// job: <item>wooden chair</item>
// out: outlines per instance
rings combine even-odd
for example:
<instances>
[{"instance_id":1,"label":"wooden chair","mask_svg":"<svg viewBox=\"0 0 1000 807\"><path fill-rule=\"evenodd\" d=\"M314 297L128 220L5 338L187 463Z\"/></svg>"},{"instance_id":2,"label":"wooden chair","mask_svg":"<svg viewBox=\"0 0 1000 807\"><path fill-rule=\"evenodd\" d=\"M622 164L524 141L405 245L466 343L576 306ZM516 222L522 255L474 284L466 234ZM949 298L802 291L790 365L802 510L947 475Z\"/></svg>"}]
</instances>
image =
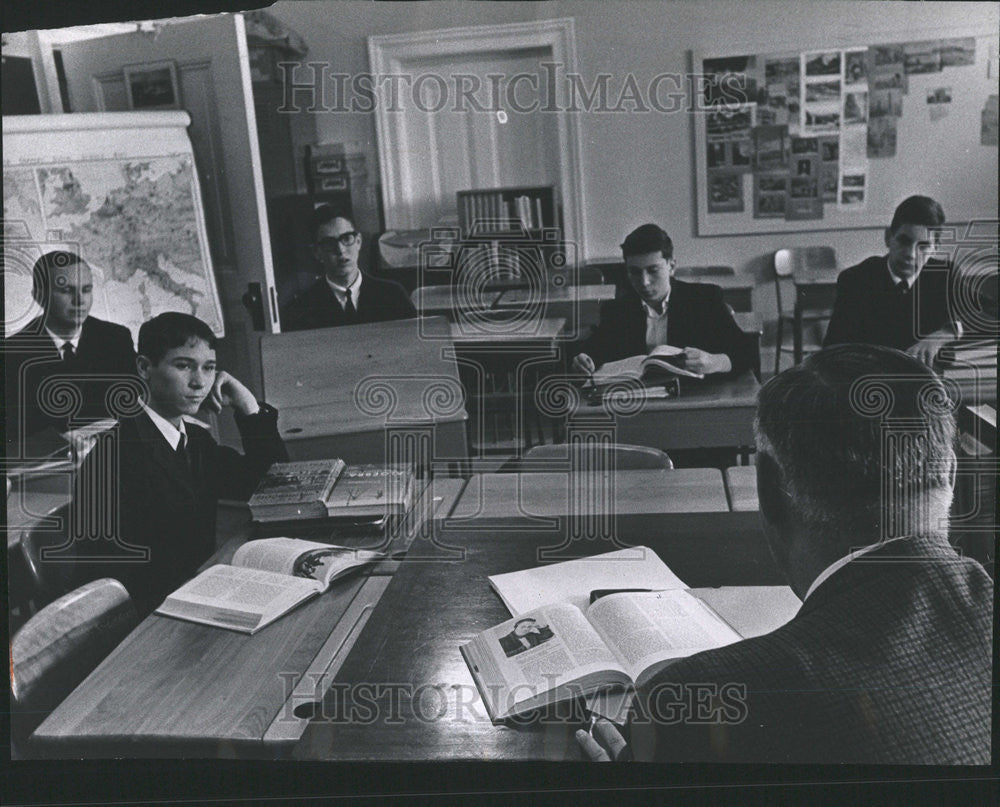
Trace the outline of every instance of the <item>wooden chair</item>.
<instances>
[{"instance_id":1,"label":"wooden chair","mask_svg":"<svg viewBox=\"0 0 1000 807\"><path fill-rule=\"evenodd\" d=\"M69 560L46 558L43 554L46 548L62 546L67 540L70 509L71 504L62 504L50 510L40 522L22 533L19 544L23 563L23 571L27 576L26 586L30 592L30 610L34 612L66 593L79 583L76 565ZM57 522L60 526L54 529L45 525Z\"/></svg>"},{"instance_id":2,"label":"wooden chair","mask_svg":"<svg viewBox=\"0 0 1000 807\"><path fill-rule=\"evenodd\" d=\"M789 294L786 285L797 273L821 270L832 270L837 268L835 250L830 246L780 249L774 253L774 276L778 314L776 344L775 373L780 371L781 354L790 350L783 345L784 327L786 322L791 326L795 345L801 345L803 337L801 325L807 323L815 323L828 320L833 312L828 308L803 308L800 312L800 316L796 317L796 307L800 303ZM802 360L802 347L792 349L794 361L797 365Z\"/></svg>"},{"instance_id":3,"label":"wooden chair","mask_svg":"<svg viewBox=\"0 0 1000 807\"><path fill-rule=\"evenodd\" d=\"M571 467L581 468L600 467L610 467L617 471L626 470L671 470L674 466L669 456L661 450L651 447L623 444L592 446L574 442L549 444L536 446L527 451L521 458L512 460L501 468L501 472L526 472L551 470L552 466L571 461Z\"/></svg>"},{"instance_id":4,"label":"wooden chair","mask_svg":"<svg viewBox=\"0 0 1000 807\"><path fill-rule=\"evenodd\" d=\"M48 605L26 622L13 636L10 647L12 749L22 754L29 736L42 721L128 634L138 622L136 611L124 586L116 580L102 578L69 592Z\"/></svg>"}]
</instances>

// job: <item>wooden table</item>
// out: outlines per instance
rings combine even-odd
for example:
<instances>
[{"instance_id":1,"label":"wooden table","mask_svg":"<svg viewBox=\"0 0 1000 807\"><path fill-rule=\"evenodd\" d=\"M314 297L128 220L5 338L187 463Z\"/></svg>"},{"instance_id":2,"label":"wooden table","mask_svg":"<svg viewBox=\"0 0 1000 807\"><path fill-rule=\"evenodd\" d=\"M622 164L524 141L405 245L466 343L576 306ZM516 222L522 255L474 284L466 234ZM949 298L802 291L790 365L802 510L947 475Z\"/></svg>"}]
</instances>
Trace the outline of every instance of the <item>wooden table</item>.
<instances>
[{"instance_id":1,"label":"wooden table","mask_svg":"<svg viewBox=\"0 0 1000 807\"><path fill-rule=\"evenodd\" d=\"M466 413L448 325L443 317L404 320L264 335L261 340L262 367L266 399L280 410L279 429L293 460L339 457L350 463L386 463L387 459L387 433L393 429L427 435L434 445L422 445L420 450L433 451L432 456L415 458L422 463L434 459L464 460L468 456L465 431Z\"/></svg>"},{"instance_id":2,"label":"wooden table","mask_svg":"<svg viewBox=\"0 0 1000 807\"><path fill-rule=\"evenodd\" d=\"M397 572L293 753L293 758L313 760L577 760L582 758L571 735L581 715L558 709L527 725L493 726L458 648L478 633L509 618L507 610L488 585L487 576L539 565L539 548L565 542L566 526L542 533L504 532L501 540L487 541L479 531L439 528L433 541L416 541L410 554L431 557L442 544L462 553L461 560L408 562ZM667 522L659 515L623 515L618 535L628 536L628 544L649 546L690 586L745 585L784 585L762 537L757 513L726 513L677 514ZM616 548L606 541L575 543L549 561L600 553Z\"/></svg>"},{"instance_id":3,"label":"wooden table","mask_svg":"<svg viewBox=\"0 0 1000 807\"><path fill-rule=\"evenodd\" d=\"M633 470L613 472L607 476L583 473L572 475L568 472L497 473L472 475L447 522L449 526L460 526L462 519L511 519L520 515L527 519L542 517L563 517L575 512L586 512L598 515L615 514L711 512L724 512L729 509L721 472L717 469L676 469L672 470Z\"/></svg>"},{"instance_id":4,"label":"wooden table","mask_svg":"<svg viewBox=\"0 0 1000 807\"><path fill-rule=\"evenodd\" d=\"M32 736L31 752L47 757L168 756L274 757L286 752L299 738L310 715L296 708L313 697L314 687L335 672L357 638L397 566L371 567L335 583L328 592L311 600L252 636L156 615L149 615L45 721ZM238 544L250 534L245 507L220 507L220 524L235 532L206 566L229 559ZM432 518L438 507L446 514L465 481L441 479L425 490ZM393 542L403 549L422 527L414 522L408 534ZM341 541L347 545L372 548L375 538ZM417 504L414 512L427 512Z\"/></svg>"},{"instance_id":5,"label":"wooden table","mask_svg":"<svg viewBox=\"0 0 1000 807\"><path fill-rule=\"evenodd\" d=\"M753 422L756 406L756 396L760 386L750 371L734 379L707 379L703 381L680 378L681 394L675 399L646 399L633 415L631 407L623 414L623 408L606 399L594 406L582 400L570 414L569 427L585 433L613 429L616 442L656 447L668 452L673 449L737 447L744 448L754 445Z\"/></svg>"},{"instance_id":6,"label":"wooden table","mask_svg":"<svg viewBox=\"0 0 1000 807\"><path fill-rule=\"evenodd\" d=\"M503 293L501 290L482 290L478 294L466 296L448 284L439 286L423 286L416 289L411 296L411 300L418 312L425 316L442 315L454 318L460 312L483 312L491 310Z\"/></svg>"},{"instance_id":7,"label":"wooden table","mask_svg":"<svg viewBox=\"0 0 1000 807\"><path fill-rule=\"evenodd\" d=\"M729 499L730 510L744 512L759 512L759 504L756 483L756 466L736 466L726 468L724 474L726 489Z\"/></svg>"}]
</instances>

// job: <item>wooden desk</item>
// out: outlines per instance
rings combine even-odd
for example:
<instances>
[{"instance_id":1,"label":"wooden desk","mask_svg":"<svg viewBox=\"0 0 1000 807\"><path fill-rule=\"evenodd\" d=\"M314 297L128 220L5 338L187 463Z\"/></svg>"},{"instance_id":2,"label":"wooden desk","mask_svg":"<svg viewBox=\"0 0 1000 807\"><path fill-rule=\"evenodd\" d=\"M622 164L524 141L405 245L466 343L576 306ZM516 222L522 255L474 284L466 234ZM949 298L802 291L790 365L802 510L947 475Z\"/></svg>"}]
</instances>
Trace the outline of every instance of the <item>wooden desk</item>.
<instances>
[{"instance_id":1,"label":"wooden desk","mask_svg":"<svg viewBox=\"0 0 1000 807\"><path fill-rule=\"evenodd\" d=\"M463 311L483 312L492 309L504 292L497 290L483 290L476 295L467 297L448 285L440 286L423 286L416 289L410 297L415 307L423 316L442 315L454 318L457 313Z\"/></svg>"},{"instance_id":2,"label":"wooden desk","mask_svg":"<svg viewBox=\"0 0 1000 807\"><path fill-rule=\"evenodd\" d=\"M584 337L588 332L589 327L598 324L600 317L600 303L615 298L615 285L581 285L566 287L550 288L540 292L536 289L517 289L504 292L494 306L499 309L512 309L523 310L536 305L541 317L561 317L567 320L568 337L575 339Z\"/></svg>"},{"instance_id":3,"label":"wooden desk","mask_svg":"<svg viewBox=\"0 0 1000 807\"><path fill-rule=\"evenodd\" d=\"M569 516L573 510L572 479L576 478L580 491L587 489L597 491L598 479L590 488L587 479L595 475L583 473L572 478L568 472L536 472L532 473L497 473L472 475L446 524L457 527L465 519L508 520L521 513L525 518ZM619 470L610 475L614 490L610 492L611 512L618 514L711 512L724 512L729 510L721 473L718 469ZM595 500L585 496L581 499L594 505L587 511L599 515L607 514L599 495Z\"/></svg>"},{"instance_id":4,"label":"wooden desk","mask_svg":"<svg viewBox=\"0 0 1000 807\"><path fill-rule=\"evenodd\" d=\"M724 476L731 511L748 512L759 512L759 504L756 483L756 466L734 466L725 469Z\"/></svg>"},{"instance_id":5,"label":"wooden desk","mask_svg":"<svg viewBox=\"0 0 1000 807\"><path fill-rule=\"evenodd\" d=\"M488 541L478 532L441 528L435 542L415 543L410 555L438 552L437 541L465 552L461 561L404 562L376 609L292 755L295 759L330 760L581 760L572 732L580 725L563 707L552 719L519 726L494 726L488 719L471 676L458 648L478 633L509 618L508 611L489 587L486 576L539 565L538 548L558 545L566 536L565 529L530 534L514 529L503 533L502 540ZM668 530L661 515L623 516L618 532L632 545L647 544L690 586L784 585L761 535L757 513L696 513L671 517ZM605 541L571 544L567 557L595 554L618 548ZM367 713L352 711L366 695L372 704Z\"/></svg>"},{"instance_id":6,"label":"wooden desk","mask_svg":"<svg viewBox=\"0 0 1000 807\"><path fill-rule=\"evenodd\" d=\"M753 308L752 294L755 284L753 278L741 275L713 275L699 277L683 278L695 282L699 282L717 285L722 289L724 301L737 312L751 312Z\"/></svg>"},{"instance_id":7,"label":"wooden desk","mask_svg":"<svg viewBox=\"0 0 1000 807\"><path fill-rule=\"evenodd\" d=\"M450 328L452 338L456 346L469 345L487 345L494 344L506 346L539 343L549 346L562 334L567 320L563 317L549 317L523 324L498 322L474 328L470 323L451 323Z\"/></svg>"},{"instance_id":8,"label":"wooden desk","mask_svg":"<svg viewBox=\"0 0 1000 807\"><path fill-rule=\"evenodd\" d=\"M295 713L305 691L311 696L315 683L338 669L387 586L393 568L371 567L335 583L330 591L306 603L252 636L155 615L148 616L109 657L45 720L32 737L31 751L47 757L172 756L274 757L286 752L304 731L309 714ZM220 524L233 532L211 561L225 563L251 532L246 506L220 506ZM442 479L424 491L431 496L431 512L446 512L464 485L464 480ZM400 536L399 545L404 548L422 526L414 522L409 536ZM341 542L353 546L371 546L371 538Z\"/></svg>"},{"instance_id":9,"label":"wooden desk","mask_svg":"<svg viewBox=\"0 0 1000 807\"><path fill-rule=\"evenodd\" d=\"M280 410L279 429L293 460L303 460L337 456L349 463L386 463L386 431L394 426L403 429L429 429L433 435L433 458L466 459L467 453L463 397L455 360L449 354L453 346L445 318L423 318L266 335L261 338L262 367L266 399Z\"/></svg>"},{"instance_id":10,"label":"wooden desk","mask_svg":"<svg viewBox=\"0 0 1000 807\"><path fill-rule=\"evenodd\" d=\"M609 423L615 430L614 441L660 448L669 453L670 449L748 447L754 445L753 422L756 406L756 396L760 386L750 371L737 378L716 380L709 378L702 382L681 378L681 396L671 399L647 399L636 414L620 414L621 409L606 400L597 405L581 402L570 415L569 429L607 428Z\"/></svg>"}]
</instances>

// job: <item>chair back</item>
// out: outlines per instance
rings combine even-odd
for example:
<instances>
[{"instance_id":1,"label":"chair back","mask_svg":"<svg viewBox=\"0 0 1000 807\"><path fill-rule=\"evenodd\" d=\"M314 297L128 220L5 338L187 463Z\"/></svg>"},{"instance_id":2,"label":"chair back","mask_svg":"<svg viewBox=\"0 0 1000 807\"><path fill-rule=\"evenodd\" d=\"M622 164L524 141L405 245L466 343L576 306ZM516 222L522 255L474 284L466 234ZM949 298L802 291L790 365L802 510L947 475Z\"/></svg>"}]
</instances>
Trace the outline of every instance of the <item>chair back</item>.
<instances>
[{"instance_id":1,"label":"chair back","mask_svg":"<svg viewBox=\"0 0 1000 807\"><path fill-rule=\"evenodd\" d=\"M776 277L790 277L800 271L810 271L834 269L837 267L835 249L828 246L821 246L817 247L801 247L776 250L774 257L774 269Z\"/></svg>"},{"instance_id":2,"label":"chair back","mask_svg":"<svg viewBox=\"0 0 1000 807\"><path fill-rule=\"evenodd\" d=\"M626 444L590 445L579 443L557 443L535 446L525 453L521 460L504 469L521 472L528 472L534 470L547 470L543 465L570 462L573 468L610 467L617 471L654 469L669 470L673 468L672 459L664 452L655 448Z\"/></svg>"},{"instance_id":3,"label":"chair back","mask_svg":"<svg viewBox=\"0 0 1000 807\"><path fill-rule=\"evenodd\" d=\"M13 636L10 648L12 711L14 740L24 741L47 714L59 705L128 634L138 622L136 611L124 586L115 579L102 578L69 592L48 605L28 620Z\"/></svg>"},{"instance_id":4,"label":"chair back","mask_svg":"<svg viewBox=\"0 0 1000 807\"><path fill-rule=\"evenodd\" d=\"M69 522L71 503L66 503L53 508L31 528L23 531L20 540L20 548L24 569L27 574L31 600L36 608L40 608L73 588L76 582L76 565L72 561L72 546L64 552L57 549L69 542Z\"/></svg>"}]
</instances>

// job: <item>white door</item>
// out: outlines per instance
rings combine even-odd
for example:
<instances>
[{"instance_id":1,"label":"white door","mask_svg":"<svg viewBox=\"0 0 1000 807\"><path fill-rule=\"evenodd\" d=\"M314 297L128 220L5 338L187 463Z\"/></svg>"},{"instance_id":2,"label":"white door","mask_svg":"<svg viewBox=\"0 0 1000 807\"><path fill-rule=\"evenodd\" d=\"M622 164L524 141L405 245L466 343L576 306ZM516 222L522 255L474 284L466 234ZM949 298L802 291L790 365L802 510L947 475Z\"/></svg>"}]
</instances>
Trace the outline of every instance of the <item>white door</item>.
<instances>
[{"instance_id":1,"label":"white door","mask_svg":"<svg viewBox=\"0 0 1000 807\"><path fill-rule=\"evenodd\" d=\"M222 306L226 336L218 350L219 362L259 395L262 391L259 346L260 332L277 330L273 273L243 16L236 14L165 25L154 38L137 32L64 44L61 49L73 112L129 111L124 68L172 61L176 70L180 105L191 117L190 133L204 202L207 232ZM261 315L255 324L242 301L249 287L260 291ZM225 431L230 418L222 418L220 424Z\"/></svg>"}]
</instances>

